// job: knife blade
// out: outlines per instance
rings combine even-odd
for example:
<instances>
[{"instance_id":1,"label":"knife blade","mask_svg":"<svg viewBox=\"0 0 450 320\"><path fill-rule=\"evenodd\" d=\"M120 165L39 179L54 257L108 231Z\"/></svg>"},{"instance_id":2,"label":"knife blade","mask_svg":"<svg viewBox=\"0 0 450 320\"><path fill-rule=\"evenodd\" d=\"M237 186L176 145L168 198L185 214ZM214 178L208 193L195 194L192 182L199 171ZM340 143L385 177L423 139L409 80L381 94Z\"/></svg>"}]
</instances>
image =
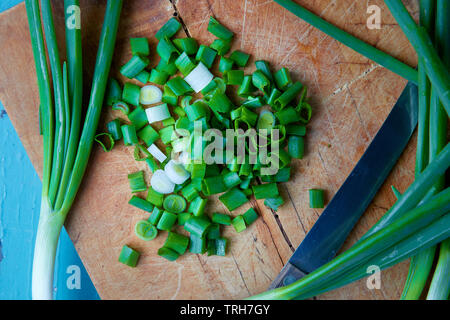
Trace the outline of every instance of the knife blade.
<instances>
[{"instance_id":1,"label":"knife blade","mask_svg":"<svg viewBox=\"0 0 450 320\"><path fill-rule=\"evenodd\" d=\"M297 280L331 260L339 250L352 229L366 209L394 166L410 139L416 127L418 114L417 98L417 87L409 81L384 123L367 149L352 171L289 260L269 287L271 289L287 285Z\"/></svg>"}]
</instances>

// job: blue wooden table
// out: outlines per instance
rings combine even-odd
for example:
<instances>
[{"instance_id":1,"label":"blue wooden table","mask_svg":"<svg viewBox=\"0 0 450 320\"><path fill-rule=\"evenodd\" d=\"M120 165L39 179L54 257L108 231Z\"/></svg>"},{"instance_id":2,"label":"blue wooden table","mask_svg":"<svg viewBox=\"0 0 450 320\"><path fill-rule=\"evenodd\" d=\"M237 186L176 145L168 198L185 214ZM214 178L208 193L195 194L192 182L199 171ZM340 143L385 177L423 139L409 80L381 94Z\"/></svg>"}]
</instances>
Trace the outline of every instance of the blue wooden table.
<instances>
[{"instance_id":1,"label":"blue wooden table","mask_svg":"<svg viewBox=\"0 0 450 320\"><path fill-rule=\"evenodd\" d=\"M39 216L41 183L13 127L3 106L0 101L0 240L0 299L31 299L31 274L34 243ZM84 300L99 299L98 295L67 233L63 229L61 236L57 253L55 269L55 299L64 300L82 299ZM21 0L0 0L0 13L23 1Z\"/></svg>"}]
</instances>

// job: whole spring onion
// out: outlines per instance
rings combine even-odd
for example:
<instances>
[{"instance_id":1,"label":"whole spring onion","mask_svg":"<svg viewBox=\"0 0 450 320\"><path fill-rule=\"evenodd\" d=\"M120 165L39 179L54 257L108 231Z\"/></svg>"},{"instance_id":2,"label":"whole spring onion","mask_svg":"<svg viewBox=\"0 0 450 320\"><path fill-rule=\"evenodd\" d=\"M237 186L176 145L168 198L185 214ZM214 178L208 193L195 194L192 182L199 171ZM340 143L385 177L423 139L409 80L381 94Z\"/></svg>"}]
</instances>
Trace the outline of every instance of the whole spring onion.
<instances>
[{"instance_id":1,"label":"whole spring onion","mask_svg":"<svg viewBox=\"0 0 450 320\"><path fill-rule=\"evenodd\" d=\"M114 49L122 3L122 1L108 1L100 39L89 104L80 138L79 131L81 121L82 85L81 39L80 30L66 27L68 70L68 101L61 100L62 95L57 92L60 88L61 78L60 65L50 1L46 0L42 1L42 16L51 68L52 77L55 83L55 103L51 95L50 78L45 51L39 5L38 0L26 0L26 6L38 82L42 117L42 126L44 145L41 210L34 252L32 283L32 299L53 299L53 274L56 249L61 228L72 205L84 174L94 139L105 94ZM64 1L65 8L71 5L78 5L78 1ZM59 122L64 130L58 130ZM70 108L61 108L64 104ZM58 159L58 155L66 157ZM62 134L69 135L68 139Z\"/></svg>"}]
</instances>

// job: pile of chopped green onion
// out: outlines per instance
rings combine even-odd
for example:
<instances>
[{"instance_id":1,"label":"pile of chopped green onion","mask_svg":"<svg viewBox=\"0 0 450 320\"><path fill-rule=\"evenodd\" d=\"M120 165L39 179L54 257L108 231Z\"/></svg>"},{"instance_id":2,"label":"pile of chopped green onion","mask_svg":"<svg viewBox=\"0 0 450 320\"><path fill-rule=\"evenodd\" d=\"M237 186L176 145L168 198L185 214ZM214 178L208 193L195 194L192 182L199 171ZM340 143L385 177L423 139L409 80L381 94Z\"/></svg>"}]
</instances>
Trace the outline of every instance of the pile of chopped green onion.
<instances>
[{"instance_id":1,"label":"pile of chopped green onion","mask_svg":"<svg viewBox=\"0 0 450 320\"><path fill-rule=\"evenodd\" d=\"M123 138L124 145L134 147L135 161L146 161L152 174L149 188L145 182L143 171L131 173L128 177L132 194L147 191L145 199L133 194L129 203L134 206L149 213L149 218L138 222L135 229L136 235L143 240L153 240L159 231L169 231L167 241L158 251L159 255L171 261L188 251L194 253L224 256L227 250L228 239L222 237L221 230L224 226L233 226L236 232L242 232L259 217L253 207L241 215L233 216L215 212L210 215L205 212L208 196L220 193L219 199L229 211L234 211L249 201L251 195L256 199L263 199L266 206L275 211L284 203L278 188L278 183L288 181L291 176L291 159L302 159L305 152L306 125L311 119L312 109L307 100L307 89L302 83L292 80L289 70L285 67L273 73L267 61L255 61L256 71L252 74L245 74L244 69L249 63L250 55L238 50L230 52L233 33L211 16L207 30L217 38L208 46L200 44L193 38L174 38L182 25L173 17L155 34L158 41L156 49L161 61L151 69L149 42L147 38L130 38L132 58L120 68L120 74L127 79L122 87L116 79L110 79L105 101L114 110L119 110L121 115L107 124L107 132L99 135L99 139L108 134L114 143ZM214 129L222 133L225 141L226 129L234 130L235 138L239 139L238 129L246 130L251 129L273 132L277 129L280 135L269 135L264 145L279 144L279 166L273 175L262 173L264 165L258 159L253 164L246 156L241 162L236 155L225 161L219 157L209 164L201 156L210 144L205 138L195 140L191 135L199 126L201 130ZM120 261L134 267L137 263L136 254L129 254L130 248L125 246ZM320 190L311 202L312 207L324 207ZM253 141L252 147L249 139L244 148L256 154L261 142ZM215 76L211 71L216 62L221 77ZM233 99L230 90L236 90ZM198 146L200 153L193 151ZM183 231L175 230L180 225Z\"/></svg>"}]
</instances>

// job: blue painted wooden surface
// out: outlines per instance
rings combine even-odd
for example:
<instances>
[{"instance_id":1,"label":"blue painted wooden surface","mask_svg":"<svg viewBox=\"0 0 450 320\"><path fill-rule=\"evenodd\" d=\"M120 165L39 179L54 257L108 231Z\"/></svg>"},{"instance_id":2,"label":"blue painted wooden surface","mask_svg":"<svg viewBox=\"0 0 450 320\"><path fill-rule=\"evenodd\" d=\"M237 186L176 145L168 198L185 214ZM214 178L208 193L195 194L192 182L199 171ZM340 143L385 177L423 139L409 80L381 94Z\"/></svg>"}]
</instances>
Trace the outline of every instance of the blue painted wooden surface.
<instances>
[{"instance_id":1,"label":"blue painted wooden surface","mask_svg":"<svg viewBox=\"0 0 450 320\"><path fill-rule=\"evenodd\" d=\"M0 299L31 299L31 274L34 243L39 215L41 183L13 127L3 106L0 101L0 239ZM55 269L55 297L59 300L83 299L84 300L99 299L98 295L69 237L63 228L57 254ZM0 13L23 1L21 0L0 0ZM74 279L78 269L80 273L79 290Z\"/></svg>"}]
</instances>

